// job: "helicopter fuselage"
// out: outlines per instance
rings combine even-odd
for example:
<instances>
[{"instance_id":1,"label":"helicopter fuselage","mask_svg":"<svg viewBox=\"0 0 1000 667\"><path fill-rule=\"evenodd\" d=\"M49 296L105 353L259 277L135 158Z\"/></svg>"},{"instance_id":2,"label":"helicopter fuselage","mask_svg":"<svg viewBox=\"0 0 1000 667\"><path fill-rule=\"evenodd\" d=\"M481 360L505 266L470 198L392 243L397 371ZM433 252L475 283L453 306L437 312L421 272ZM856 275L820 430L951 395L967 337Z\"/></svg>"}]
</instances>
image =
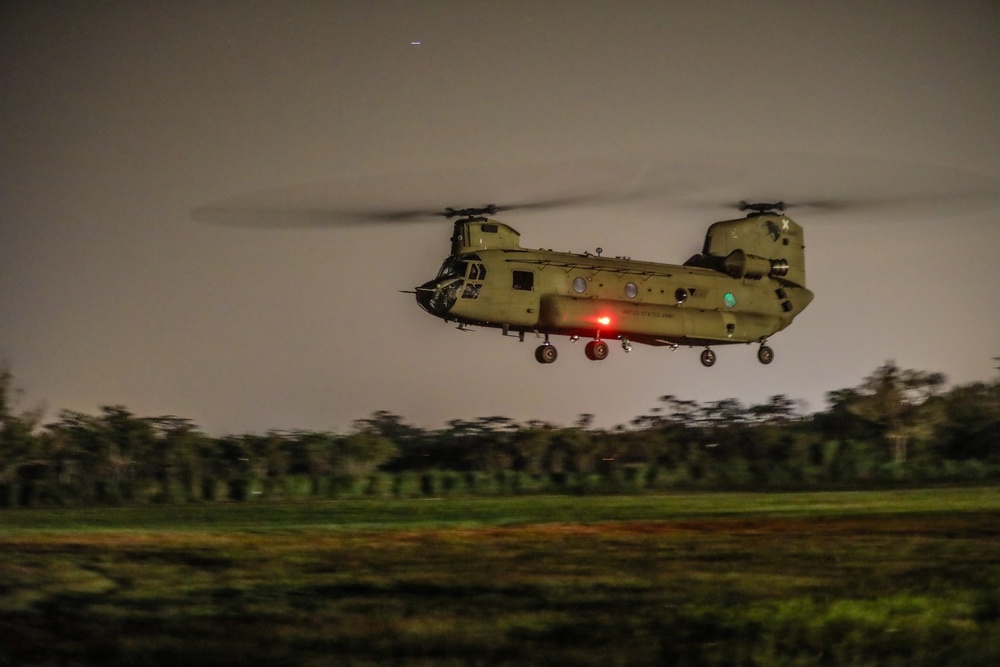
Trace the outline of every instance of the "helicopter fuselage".
<instances>
[{"instance_id":1,"label":"helicopter fuselage","mask_svg":"<svg viewBox=\"0 0 1000 667\"><path fill-rule=\"evenodd\" d=\"M451 254L444 262L437 277L415 289L419 306L433 315L458 324L500 328L505 333L535 333L546 338L535 354L541 363L554 362L556 354L548 336L559 335L590 339L586 355L594 360L607 357L606 339L619 339L627 352L635 344L705 346L701 361L709 366L715 361L712 345L760 342L760 361L769 363L774 353L764 346L769 336L786 328L814 297L804 284L804 258L801 227L782 214L755 213L745 218L717 223L709 228L703 252L680 265L520 247L518 232L504 223L482 217L469 217L456 222Z\"/></svg>"}]
</instances>

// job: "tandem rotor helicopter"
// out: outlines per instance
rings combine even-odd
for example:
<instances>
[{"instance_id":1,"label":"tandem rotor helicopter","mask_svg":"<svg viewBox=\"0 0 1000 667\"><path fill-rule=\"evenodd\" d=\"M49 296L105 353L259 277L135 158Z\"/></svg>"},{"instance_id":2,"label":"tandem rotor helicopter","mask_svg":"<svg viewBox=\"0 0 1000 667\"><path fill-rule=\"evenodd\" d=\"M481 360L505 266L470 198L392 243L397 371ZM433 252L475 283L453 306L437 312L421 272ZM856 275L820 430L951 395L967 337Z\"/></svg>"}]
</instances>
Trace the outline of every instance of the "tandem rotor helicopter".
<instances>
[{"instance_id":1,"label":"tandem rotor helicopter","mask_svg":"<svg viewBox=\"0 0 1000 667\"><path fill-rule=\"evenodd\" d=\"M766 174L766 182L781 181L786 190L810 192L816 179L826 183L823 194L794 201L742 201L736 206L743 216L716 222L707 228L701 252L678 264L603 256L600 247L594 253L522 248L519 232L495 217L504 212L611 203L681 192L705 192L705 168L710 180L718 180L717 166L691 160L679 171L674 157L663 163L657 156L632 155L505 169L458 168L440 172L405 172L305 184L233 197L194 209L192 218L208 224L248 228L307 227L448 219L453 223L450 252L435 277L408 291L424 311L465 331L473 327L494 328L523 342L530 336L538 341L534 354L540 364L552 364L559 355L552 339L561 335L583 345L588 360L605 361L615 340L628 353L636 345L701 348L700 363L709 368L717 362L715 347L734 344L755 345L759 362L770 365L775 356L768 339L789 326L811 303L814 295L806 286L804 230L784 212L792 205L820 211L916 206L922 216L935 201L954 216L956 204L995 206L998 192L996 178L959 170L873 158L780 154L781 175ZM465 208L383 208L387 192L393 201L489 200L489 193L534 194L540 190L563 195ZM870 184L893 173L893 180L873 191ZM731 168L742 175L742 161Z\"/></svg>"},{"instance_id":2,"label":"tandem rotor helicopter","mask_svg":"<svg viewBox=\"0 0 1000 667\"><path fill-rule=\"evenodd\" d=\"M700 363L709 368L717 362L716 345L756 344L758 361L769 365L775 357L768 338L788 327L814 298L805 281L804 235L802 227L785 214L786 202L741 201L735 206L744 215L709 225L701 252L678 264L603 256L600 247L594 252L567 252L521 247L519 231L495 218L499 213L607 203L662 193L657 162L649 159L634 178L622 162L585 162L586 173L570 162L565 175L572 183L565 197L463 208L386 209L370 205L389 191L399 200L426 199L428 184L445 182L455 196L482 189L482 182L491 182L490 189L521 191L525 178L544 184L550 192L553 170L549 165L537 171L518 170L513 189L495 175L470 171L380 179L311 184L239 197L196 209L192 216L207 223L248 227L351 225L372 222L419 222L444 217L452 222L451 248L435 277L408 291L424 311L465 331L473 327L494 328L523 342L530 336L538 341L534 357L540 364L553 364L559 355L552 337L564 336L574 343L583 340L586 358L602 362L610 355L610 342L618 342L626 353L636 345L701 348ZM843 209L843 200L815 200L795 206ZM609 188L603 182L621 182L630 178L629 186ZM587 180L592 182L581 196L578 182Z\"/></svg>"},{"instance_id":3,"label":"tandem rotor helicopter","mask_svg":"<svg viewBox=\"0 0 1000 667\"><path fill-rule=\"evenodd\" d=\"M617 340L628 353L634 343L675 348L681 346L702 347L701 363L708 368L717 362L712 346L756 343L759 362L769 365L775 356L767 339L790 325L814 298L805 285L803 229L785 214L785 203L739 203L746 217L718 222L708 227L702 252L680 265L601 256L599 247L595 255L522 248L517 230L489 216L520 206L489 206L445 210L434 214L455 220L450 253L436 277L412 290L421 309L464 330L471 326L496 328L523 341L528 333L543 339L534 352L537 362L550 365L559 357L552 336L567 336L572 342L587 339L584 349L587 358L598 362L609 356L609 340Z\"/></svg>"}]
</instances>

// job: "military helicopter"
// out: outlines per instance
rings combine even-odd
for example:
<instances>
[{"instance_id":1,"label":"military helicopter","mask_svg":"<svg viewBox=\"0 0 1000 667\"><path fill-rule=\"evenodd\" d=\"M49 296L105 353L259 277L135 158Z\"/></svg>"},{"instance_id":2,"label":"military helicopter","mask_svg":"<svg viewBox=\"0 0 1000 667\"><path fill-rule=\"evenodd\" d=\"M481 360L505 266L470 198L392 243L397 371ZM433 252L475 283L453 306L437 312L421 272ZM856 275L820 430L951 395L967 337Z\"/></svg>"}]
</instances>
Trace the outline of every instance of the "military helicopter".
<instances>
[{"instance_id":1,"label":"military helicopter","mask_svg":"<svg viewBox=\"0 0 1000 667\"><path fill-rule=\"evenodd\" d=\"M746 217L713 223L707 230L703 250L680 265L634 260L627 257L603 257L601 249L583 254L522 248L518 231L492 217L513 207L490 205L472 208L448 208L436 214L455 221L450 253L435 278L413 289L418 304L427 312L464 330L471 326L496 328L523 341L528 332L544 340L535 350L535 358L541 364L552 364L559 357L551 336L568 336L572 342L587 338L584 350L588 360L601 361L609 356L608 340L618 340L626 353L634 345L704 347L699 360L708 368L716 363L715 345L758 343L758 361L771 364L775 353L767 344L769 337L789 326L814 298L805 285L803 229L785 214L786 204L740 202L738 207Z\"/></svg>"}]
</instances>

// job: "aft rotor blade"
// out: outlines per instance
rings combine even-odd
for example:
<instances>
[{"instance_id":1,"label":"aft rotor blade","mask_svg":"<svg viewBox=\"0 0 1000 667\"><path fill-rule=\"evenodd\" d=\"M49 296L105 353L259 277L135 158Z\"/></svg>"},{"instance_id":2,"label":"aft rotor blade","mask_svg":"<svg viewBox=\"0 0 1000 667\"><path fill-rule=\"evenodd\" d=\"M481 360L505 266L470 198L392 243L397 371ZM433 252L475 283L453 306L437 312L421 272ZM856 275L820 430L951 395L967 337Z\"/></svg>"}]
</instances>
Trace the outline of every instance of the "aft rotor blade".
<instances>
[{"instance_id":1,"label":"aft rotor blade","mask_svg":"<svg viewBox=\"0 0 1000 667\"><path fill-rule=\"evenodd\" d=\"M775 204L758 203L754 200L743 200L721 204L726 208L735 209L742 212L749 211L763 212L804 211L811 213L865 212L886 209L893 209L903 212L912 209L930 212L953 211L964 212L1000 205L1000 189L993 191L962 191L904 195L892 197L853 197L780 201Z\"/></svg>"}]
</instances>

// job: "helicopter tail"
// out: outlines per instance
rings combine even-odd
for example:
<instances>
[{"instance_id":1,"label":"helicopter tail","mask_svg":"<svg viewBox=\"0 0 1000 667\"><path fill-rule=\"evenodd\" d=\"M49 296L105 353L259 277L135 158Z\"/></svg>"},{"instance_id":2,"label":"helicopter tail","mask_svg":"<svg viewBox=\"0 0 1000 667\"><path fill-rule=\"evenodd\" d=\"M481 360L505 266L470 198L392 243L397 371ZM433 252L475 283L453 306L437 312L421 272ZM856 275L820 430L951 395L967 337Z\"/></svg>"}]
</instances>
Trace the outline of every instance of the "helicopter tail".
<instances>
[{"instance_id":1,"label":"helicopter tail","mask_svg":"<svg viewBox=\"0 0 1000 667\"><path fill-rule=\"evenodd\" d=\"M753 213L745 218L715 223L709 229L706 235L702 258L718 268L737 278L755 280L770 277L805 288L805 271L804 240L802 227L780 212Z\"/></svg>"}]
</instances>

